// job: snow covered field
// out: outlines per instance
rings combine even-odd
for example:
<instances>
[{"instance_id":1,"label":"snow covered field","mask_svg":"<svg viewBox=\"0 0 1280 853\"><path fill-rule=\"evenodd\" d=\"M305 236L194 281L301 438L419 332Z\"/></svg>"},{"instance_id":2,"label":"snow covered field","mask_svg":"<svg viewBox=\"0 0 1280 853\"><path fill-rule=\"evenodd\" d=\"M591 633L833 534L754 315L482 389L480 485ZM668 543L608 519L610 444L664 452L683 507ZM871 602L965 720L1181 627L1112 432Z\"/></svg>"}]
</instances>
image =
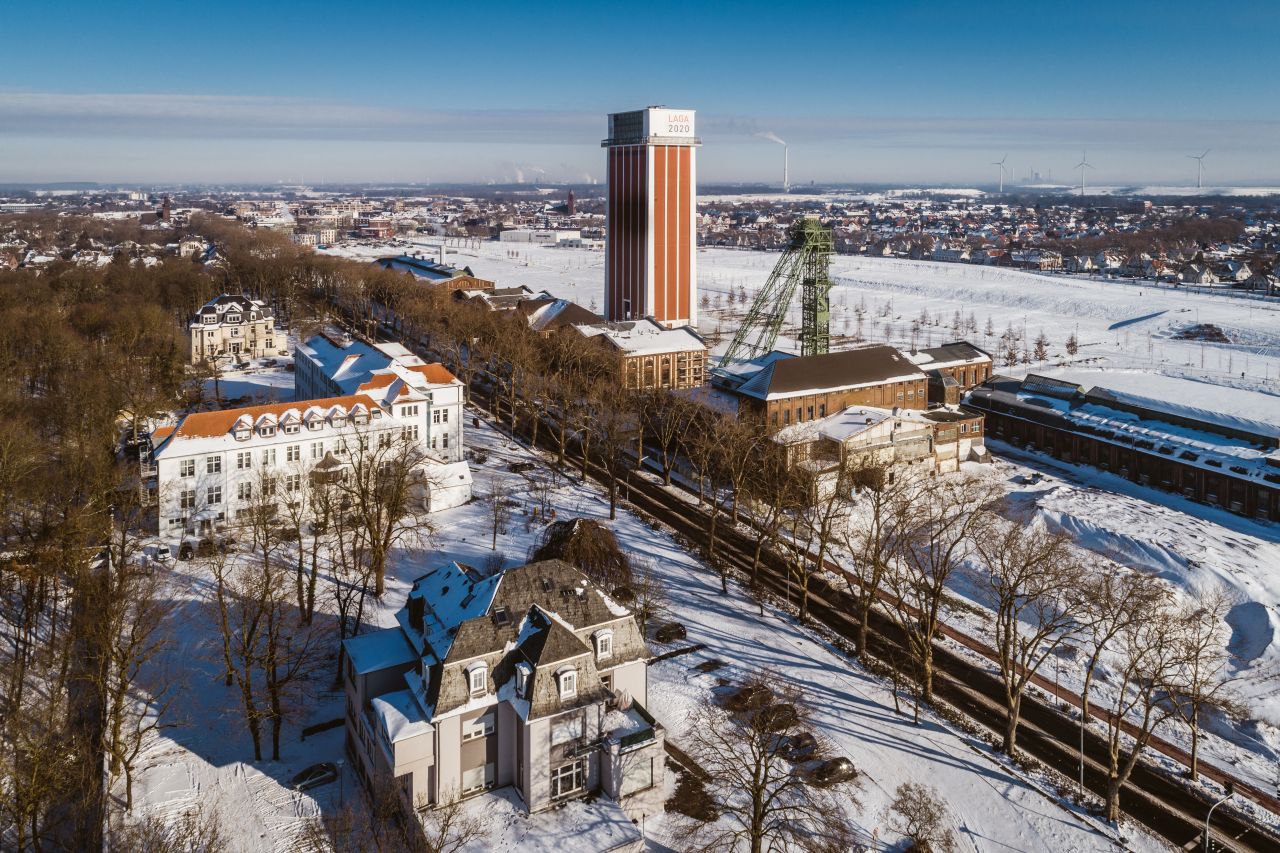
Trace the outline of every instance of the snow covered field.
<instances>
[{"instance_id":1,"label":"snow covered field","mask_svg":"<svg viewBox=\"0 0 1280 853\"><path fill-rule=\"evenodd\" d=\"M1259 391L1254 418L1280 422L1280 304L1186 290L1147 282L1111 281L960 264L837 255L832 262L832 335L848 344L860 329L863 340L911 347L913 322L929 315L913 342L922 348L962 337L998 356L999 337L1011 328L1030 344L1042 331L1049 340L1049 359L1005 372L1048 371L1059 363L1094 369L1136 371L1199 380L1182 392L1190 396L1210 394L1206 382ZM523 285L603 311L603 252L583 249L481 242L477 248L448 249L448 263L470 266L480 276L495 279L500 287ZM747 305L729 303L730 292L752 295L763 285L778 258L778 253L711 248L698 250L699 289L711 302L701 313L699 327L704 334L732 335ZM1216 344L1172 339L1176 331L1200 323L1218 325L1236 344ZM329 253L358 258L372 258L405 250L406 246L366 245L336 246ZM1074 332L1081 346L1076 357L1068 359L1063 345ZM438 238L423 238L414 249L435 256ZM796 304L788 325L798 323L800 305ZM961 330L951 328L959 311ZM791 341L779 340L780 348L789 348Z\"/></svg>"}]
</instances>

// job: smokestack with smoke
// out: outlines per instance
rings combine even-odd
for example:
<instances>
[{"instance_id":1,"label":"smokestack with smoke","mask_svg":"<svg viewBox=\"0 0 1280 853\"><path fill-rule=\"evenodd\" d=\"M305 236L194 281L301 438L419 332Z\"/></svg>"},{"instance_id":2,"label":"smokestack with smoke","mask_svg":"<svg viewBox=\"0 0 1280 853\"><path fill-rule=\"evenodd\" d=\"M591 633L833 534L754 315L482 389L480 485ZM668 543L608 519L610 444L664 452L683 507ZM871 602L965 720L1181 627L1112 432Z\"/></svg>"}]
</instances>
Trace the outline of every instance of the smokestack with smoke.
<instances>
[{"instance_id":1,"label":"smokestack with smoke","mask_svg":"<svg viewBox=\"0 0 1280 853\"><path fill-rule=\"evenodd\" d=\"M771 132L764 132L757 135L772 142L783 146L784 152L783 193L789 193L789 148L787 143L777 135Z\"/></svg>"}]
</instances>

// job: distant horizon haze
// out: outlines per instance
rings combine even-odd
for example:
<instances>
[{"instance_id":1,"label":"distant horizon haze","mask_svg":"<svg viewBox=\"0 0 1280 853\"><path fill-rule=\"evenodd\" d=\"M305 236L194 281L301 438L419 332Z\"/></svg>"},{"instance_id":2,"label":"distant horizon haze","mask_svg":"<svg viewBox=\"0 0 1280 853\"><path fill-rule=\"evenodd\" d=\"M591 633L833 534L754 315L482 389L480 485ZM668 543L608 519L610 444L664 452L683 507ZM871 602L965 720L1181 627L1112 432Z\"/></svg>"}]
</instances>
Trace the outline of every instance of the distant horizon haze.
<instances>
[{"instance_id":1,"label":"distant horizon haze","mask_svg":"<svg viewBox=\"0 0 1280 853\"><path fill-rule=\"evenodd\" d=\"M6 13L7 49L0 56L0 182L229 183L600 181L607 113L658 104L698 111L700 183L782 183L782 139L789 150L791 182L995 185L1006 154L1005 185L1030 179L1077 186L1080 158L1088 152L1087 185L1195 185L1197 164L1188 156L1205 151L1204 186L1280 185L1280 104L1267 94L1280 90L1280 65L1226 61L1227 57L1270 55L1280 28L1280 4L1244 0L1218 16L1187 0L1080 1L1067 10L1010 2L846 3L820 19L762 2L675 4L655 0L652 15L638 16L619 5L570 2L538 7L506 2L432 10L407 2L378 2L358 8L326 3L218 3L199 22L173 14L171 5L141 0L120 8L73 0L59 4L22 4Z\"/></svg>"}]
</instances>

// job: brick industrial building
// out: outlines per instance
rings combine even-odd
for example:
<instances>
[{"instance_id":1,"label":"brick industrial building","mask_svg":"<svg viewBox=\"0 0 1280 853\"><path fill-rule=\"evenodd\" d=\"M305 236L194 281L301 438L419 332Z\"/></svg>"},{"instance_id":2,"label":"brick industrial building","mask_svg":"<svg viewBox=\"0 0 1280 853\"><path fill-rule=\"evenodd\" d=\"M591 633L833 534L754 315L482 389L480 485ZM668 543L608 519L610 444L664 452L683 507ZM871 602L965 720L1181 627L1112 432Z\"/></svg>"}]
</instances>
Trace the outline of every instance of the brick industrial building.
<instances>
[{"instance_id":1,"label":"brick industrial building","mask_svg":"<svg viewBox=\"0 0 1280 853\"><path fill-rule=\"evenodd\" d=\"M988 438L1048 454L1066 463L1089 465L1139 483L1184 495L1191 499L1262 520L1280 520L1280 427L1096 387L1092 389L1033 374L1022 380L997 376L967 394L965 406L986 415Z\"/></svg>"}]
</instances>

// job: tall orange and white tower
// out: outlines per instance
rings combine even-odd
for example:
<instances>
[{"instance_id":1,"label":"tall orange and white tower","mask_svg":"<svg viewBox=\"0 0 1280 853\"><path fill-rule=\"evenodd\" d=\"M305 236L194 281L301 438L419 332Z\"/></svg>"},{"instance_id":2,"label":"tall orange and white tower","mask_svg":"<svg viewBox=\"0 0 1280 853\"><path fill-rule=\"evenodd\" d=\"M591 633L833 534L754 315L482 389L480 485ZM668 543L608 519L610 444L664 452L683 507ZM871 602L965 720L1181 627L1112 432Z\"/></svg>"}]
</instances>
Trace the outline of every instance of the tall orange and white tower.
<instances>
[{"instance_id":1,"label":"tall orange and white tower","mask_svg":"<svg viewBox=\"0 0 1280 853\"><path fill-rule=\"evenodd\" d=\"M608 137L601 144L607 151L607 183L605 289L604 308L606 320L619 321L650 317L666 327L696 325L697 297L696 262L696 148L701 144L695 134L694 111L649 107L642 110L610 114Z\"/></svg>"}]
</instances>

